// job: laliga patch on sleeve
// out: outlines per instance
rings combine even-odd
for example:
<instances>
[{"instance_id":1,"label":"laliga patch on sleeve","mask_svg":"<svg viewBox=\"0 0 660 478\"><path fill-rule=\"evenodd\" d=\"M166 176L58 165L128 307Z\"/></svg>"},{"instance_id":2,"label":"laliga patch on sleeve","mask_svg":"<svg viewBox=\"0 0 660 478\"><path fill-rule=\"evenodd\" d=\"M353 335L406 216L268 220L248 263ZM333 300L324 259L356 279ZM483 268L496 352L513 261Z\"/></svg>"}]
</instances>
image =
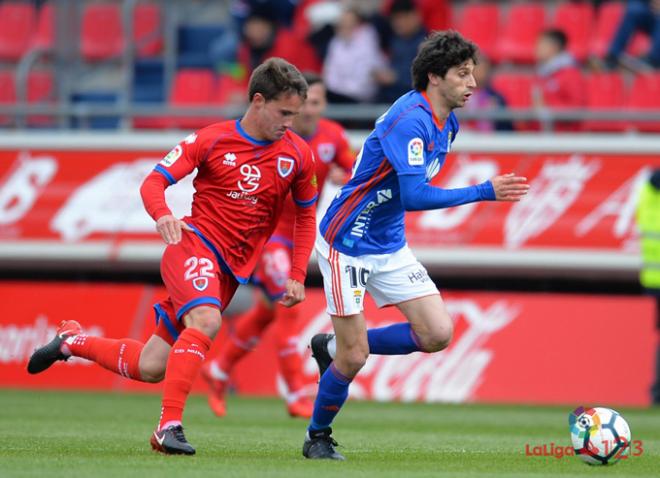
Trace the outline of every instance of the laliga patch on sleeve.
<instances>
[{"instance_id":1,"label":"laliga patch on sleeve","mask_svg":"<svg viewBox=\"0 0 660 478\"><path fill-rule=\"evenodd\" d=\"M424 144L422 138L414 138L408 142L408 161L411 166L424 166L424 158L423 154L424 150Z\"/></svg>"},{"instance_id":2,"label":"laliga patch on sleeve","mask_svg":"<svg viewBox=\"0 0 660 478\"><path fill-rule=\"evenodd\" d=\"M178 145L173 149L164 157L160 163L161 164L167 167L172 166L181 156L183 151L181 145Z\"/></svg>"}]
</instances>

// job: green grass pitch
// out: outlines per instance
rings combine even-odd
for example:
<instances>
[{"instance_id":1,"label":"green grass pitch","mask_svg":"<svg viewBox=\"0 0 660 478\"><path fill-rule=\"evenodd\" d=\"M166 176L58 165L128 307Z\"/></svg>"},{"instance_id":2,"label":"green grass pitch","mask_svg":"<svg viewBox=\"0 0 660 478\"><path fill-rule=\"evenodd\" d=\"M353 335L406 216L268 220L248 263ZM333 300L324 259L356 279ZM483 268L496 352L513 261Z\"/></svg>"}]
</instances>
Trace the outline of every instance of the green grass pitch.
<instances>
[{"instance_id":1,"label":"green grass pitch","mask_svg":"<svg viewBox=\"0 0 660 478\"><path fill-rule=\"evenodd\" d=\"M159 397L154 395L54 392L0 390L0 477L175 477L294 477L319 478L328 476L353 477L547 477L622 476L639 478L660 476L660 410L619 409L630 424L634 439L643 440L644 453L609 467L590 467L571 456L562 458L525 456L525 447L554 442L562 447L570 444L567 419L571 407L548 407L380 403L350 401L336 422L334 434L348 462L308 461L301 456L301 446L307 421L287 418L282 401L274 399L231 397L228 403L229 415L223 419L216 419L208 409L204 396L191 396L185 417L188 439L198 449L195 457L163 456L151 451L148 442L159 412Z\"/></svg>"}]
</instances>

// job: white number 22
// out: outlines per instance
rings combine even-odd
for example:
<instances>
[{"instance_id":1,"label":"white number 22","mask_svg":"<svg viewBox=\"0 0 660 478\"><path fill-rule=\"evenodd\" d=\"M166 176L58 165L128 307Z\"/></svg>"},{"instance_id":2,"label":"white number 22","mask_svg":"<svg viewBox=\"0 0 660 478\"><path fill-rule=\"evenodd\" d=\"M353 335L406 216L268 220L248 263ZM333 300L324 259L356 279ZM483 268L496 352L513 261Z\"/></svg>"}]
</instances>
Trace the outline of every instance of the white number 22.
<instances>
[{"instance_id":1,"label":"white number 22","mask_svg":"<svg viewBox=\"0 0 660 478\"><path fill-rule=\"evenodd\" d=\"M190 256L184 263L184 267L187 267L184 277L185 280L190 280L196 278L200 276L205 277L213 277L213 264L211 260L207 258L198 258L194 256Z\"/></svg>"}]
</instances>

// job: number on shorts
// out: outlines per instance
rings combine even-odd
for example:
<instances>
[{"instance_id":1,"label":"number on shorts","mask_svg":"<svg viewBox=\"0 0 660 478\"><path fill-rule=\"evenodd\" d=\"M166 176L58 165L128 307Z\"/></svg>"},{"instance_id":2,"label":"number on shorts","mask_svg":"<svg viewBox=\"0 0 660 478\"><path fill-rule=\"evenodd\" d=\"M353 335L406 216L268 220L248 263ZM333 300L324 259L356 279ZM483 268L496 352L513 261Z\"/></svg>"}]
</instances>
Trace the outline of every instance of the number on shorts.
<instances>
[{"instance_id":1,"label":"number on shorts","mask_svg":"<svg viewBox=\"0 0 660 478\"><path fill-rule=\"evenodd\" d=\"M187 268L184 275L184 280L191 280L198 277L213 277L213 262L209 259L204 257L200 258L194 256L190 256L184 263L184 267L188 267ZM199 265L199 269L197 272L198 267Z\"/></svg>"},{"instance_id":2,"label":"number on shorts","mask_svg":"<svg viewBox=\"0 0 660 478\"><path fill-rule=\"evenodd\" d=\"M358 288L358 282L360 287L365 287L370 271L364 268L357 268L353 266L346 266L345 270L349 274L351 286L351 288Z\"/></svg>"}]
</instances>

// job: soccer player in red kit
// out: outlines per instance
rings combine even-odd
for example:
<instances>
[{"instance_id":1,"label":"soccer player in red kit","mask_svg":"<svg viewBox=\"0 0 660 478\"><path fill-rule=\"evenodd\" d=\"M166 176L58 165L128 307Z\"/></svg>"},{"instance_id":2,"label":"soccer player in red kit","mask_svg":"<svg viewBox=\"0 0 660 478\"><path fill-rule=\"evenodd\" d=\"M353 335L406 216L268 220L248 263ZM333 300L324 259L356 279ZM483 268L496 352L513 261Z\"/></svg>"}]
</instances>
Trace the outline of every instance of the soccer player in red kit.
<instances>
[{"instance_id":1,"label":"soccer player in red kit","mask_svg":"<svg viewBox=\"0 0 660 478\"><path fill-rule=\"evenodd\" d=\"M304 299L304 282L307 264L315 236L315 206L317 191L313 153L303 139L289 130L306 97L307 85L302 75L294 66L279 58L271 58L255 69L250 79L248 91L250 104L243 118L210 125L189 136L171 151L145 180L140 190L146 210L156 222L158 231L167 244L161 263L161 275L170 297L154 305L157 328L146 344L130 339L110 339L84 335L79 324L72 320L62 322L54 340L33 354L28 365L29 373L39 373L57 361L73 356L87 358L107 369L131 379L149 382L164 381L161 415L157 428L151 438L152 449L169 454L195 454L195 449L186 441L181 423L186 399L221 323L221 312L229 303L239 283L247 282L260 256L262 248L274 230L290 191L294 201L295 223L291 274L282 301L284 306L293 306ZM195 192L191 216L180 219L174 217L165 203L165 189L196 169L198 173L194 181Z\"/></svg>"},{"instance_id":2,"label":"soccer player in red kit","mask_svg":"<svg viewBox=\"0 0 660 478\"><path fill-rule=\"evenodd\" d=\"M217 357L203 365L202 374L210 386L209 404L216 416L224 416L226 412L225 394L231 372L235 364L253 349L267 326L272 323L275 328L279 368L287 387L287 409L290 416L310 418L313 410L313 403L303 391L302 359L297 349L298 315L297 308L287 308L276 302L284 295L287 279L291 276L292 250L295 217L292 199L289 198L274 234L264 249L251 281L262 290L252 308L235 319L235 326L231 329L227 340L223 342ZM342 126L335 122L321 117L327 105L325 86L318 75L305 74L309 88L306 101L299 115L293 121L292 129L305 139L315 154L319 192L327 179L342 184L353 163L354 157Z\"/></svg>"}]
</instances>

